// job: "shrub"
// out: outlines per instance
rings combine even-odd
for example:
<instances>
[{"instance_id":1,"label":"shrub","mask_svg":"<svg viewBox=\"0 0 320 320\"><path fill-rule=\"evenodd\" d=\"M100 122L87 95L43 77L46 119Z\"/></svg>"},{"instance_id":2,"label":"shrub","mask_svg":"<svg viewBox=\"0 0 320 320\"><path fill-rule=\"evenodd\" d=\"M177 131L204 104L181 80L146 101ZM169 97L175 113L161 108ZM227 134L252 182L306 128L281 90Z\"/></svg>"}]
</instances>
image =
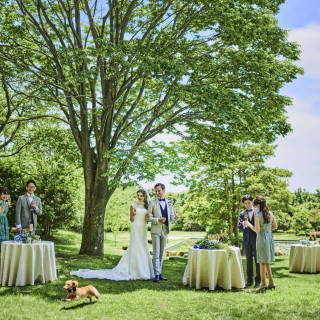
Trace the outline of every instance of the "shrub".
<instances>
[{"instance_id":1,"label":"shrub","mask_svg":"<svg viewBox=\"0 0 320 320\"><path fill-rule=\"evenodd\" d=\"M204 229L197 223L190 222L186 222L183 224L182 231L201 231Z\"/></svg>"}]
</instances>

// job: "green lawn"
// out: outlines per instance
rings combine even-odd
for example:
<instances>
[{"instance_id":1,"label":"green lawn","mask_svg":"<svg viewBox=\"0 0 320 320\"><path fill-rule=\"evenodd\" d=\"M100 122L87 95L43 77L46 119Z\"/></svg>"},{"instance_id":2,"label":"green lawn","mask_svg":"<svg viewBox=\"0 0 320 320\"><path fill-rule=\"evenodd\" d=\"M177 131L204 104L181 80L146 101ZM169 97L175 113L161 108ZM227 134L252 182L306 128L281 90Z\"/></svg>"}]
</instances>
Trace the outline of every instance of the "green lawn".
<instances>
[{"instance_id":1,"label":"green lawn","mask_svg":"<svg viewBox=\"0 0 320 320\"><path fill-rule=\"evenodd\" d=\"M303 237L293 234L295 233L286 233L274 232L273 235L275 240L299 240Z\"/></svg>"},{"instance_id":2,"label":"green lawn","mask_svg":"<svg viewBox=\"0 0 320 320\"><path fill-rule=\"evenodd\" d=\"M276 290L260 294L256 294L253 289L246 290L220 291L196 290L182 285L182 279L187 260L164 260L163 273L170 281L156 283L149 281L117 281L90 279L83 279L68 275L70 271L80 268L111 268L116 265L120 258L122 245L129 241L129 233L118 233L116 245L112 234L107 234L105 243L106 253L103 257L78 256L78 252L81 239L80 235L65 231L59 231L53 235L56 250L58 281L41 285L21 287L0 287L0 319L118 319L164 319L168 320L189 319L270 319L317 319L320 313L320 305L317 298L320 280L320 274L289 274L288 269L288 256L277 257L276 262L272 264L272 268L277 286ZM67 295L63 289L64 282L72 277L79 281L81 287L92 283L99 291L102 297L90 304L85 300L74 302L63 302L59 300Z\"/></svg>"}]
</instances>

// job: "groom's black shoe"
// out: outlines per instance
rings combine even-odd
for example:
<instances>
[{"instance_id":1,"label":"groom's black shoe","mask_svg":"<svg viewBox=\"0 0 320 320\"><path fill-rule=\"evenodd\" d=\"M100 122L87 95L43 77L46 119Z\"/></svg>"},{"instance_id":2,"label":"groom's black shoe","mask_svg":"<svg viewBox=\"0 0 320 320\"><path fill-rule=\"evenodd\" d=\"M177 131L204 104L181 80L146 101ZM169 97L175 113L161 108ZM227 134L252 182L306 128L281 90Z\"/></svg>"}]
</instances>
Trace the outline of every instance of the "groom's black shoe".
<instances>
[{"instance_id":1,"label":"groom's black shoe","mask_svg":"<svg viewBox=\"0 0 320 320\"><path fill-rule=\"evenodd\" d=\"M162 280L168 280L168 278L163 277L160 273L159 279Z\"/></svg>"},{"instance_id":2,"label":"groom's black shoe","mask_svg":"<svg viewBox=\"0 0 320 320\"><path fill-rule=\"evenodd\" d=\"M155 276L153 281L156 282L160 281L159 280L159 275L157 275Z\"/></svg>"}]
</instances>

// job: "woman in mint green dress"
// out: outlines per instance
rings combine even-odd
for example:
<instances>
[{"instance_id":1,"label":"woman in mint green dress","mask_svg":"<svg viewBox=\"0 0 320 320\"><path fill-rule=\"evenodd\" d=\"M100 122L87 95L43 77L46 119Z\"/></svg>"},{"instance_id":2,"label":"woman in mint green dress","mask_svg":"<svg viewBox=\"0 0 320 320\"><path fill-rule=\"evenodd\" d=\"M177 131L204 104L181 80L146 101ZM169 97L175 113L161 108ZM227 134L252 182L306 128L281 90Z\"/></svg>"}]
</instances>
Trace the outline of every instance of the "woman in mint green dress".
<instances>
[{"instance_id":1,"label":"woman in mint green dress","mask_svg":"<svg viewBox=\"0 0 320 320\"><path fill-rule=\"evenodd\" d=\"M8 241L9 239L9 226L7 218L7 214L9 210L10 202L9 198L10 192L8 188L3 186L0 190L0 253L1 251L1 243L4 241Z\"/></svg>"},{"instance_id":2,"label":"woman in mint green dress","mask_svg":"<svg viewBox=\"0 0 320 320\"><path fill-rule=\"evenodd\" d=\"M260 269L261 281L260 286L257 290L257 292L267 289L275 289L276 285L273 280L271 268L269 263L275 261L275 255L274 242L271 230L277 229L277 224L274 216L267 206L266 201L262 196L258 196L254 201L254 205L259 212L254 216L255 222L255 227L247 221L247 226L249 226L253 231L257 232L256 248L257 252L257 261L260 265ZM269 281L268 287L266 284L266 273Z\"/></svg>"}]
</instances>

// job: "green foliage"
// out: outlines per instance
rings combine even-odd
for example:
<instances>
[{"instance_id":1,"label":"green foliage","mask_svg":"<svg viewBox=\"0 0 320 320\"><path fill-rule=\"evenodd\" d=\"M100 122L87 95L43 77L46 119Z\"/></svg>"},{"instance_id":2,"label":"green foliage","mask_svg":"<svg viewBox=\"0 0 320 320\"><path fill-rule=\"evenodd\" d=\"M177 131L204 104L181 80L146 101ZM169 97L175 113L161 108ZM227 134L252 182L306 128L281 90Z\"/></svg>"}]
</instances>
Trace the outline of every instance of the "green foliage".
<instances>
[{"instance_id":1,"label":"green foliage","mask_svg":"<svg viewBox=\"0 0 320 320\"><path fill-rule=\"evenodd\" d=\"M305 208L300 208L294 213L293 226L293 227L297 235L308 235L312 230L312 226L310 220L310 211Z\"/></svg>"},{"instance_id":2,"label":"green foliage","mask_svg":"<svg viewBox=\"0 0 320 320\"><path fill-rule=\"evenodd\" d=\"M287 170L276 168L269 168L264 165L264 160L273 155L275 147L264 143L256 145L233 145L233 156L227 161L216 163L212 162L204 157L195 163L201 164L201 171L194 175L194 181L189 192L189 196L183 209L189 221L195 222L207 227L208 233L218 233L222 229L229 229L229 234L238 235L238 222L239 212L243 210L242 197L245 194L250 194L254 197L258 195L263 195L266 199L270 209L275 215L280 229L287 230L291 228L291 219L287 212L292 212L292 208L290 204L292 201L292 196L290 192L287 188L288 184L287 179L292 174Z\"/></svg>"},{"instance_id":3,"label":"green foliage","mask_svg":"<svg viewBox=\"0 0 320 320\"><path fill-rule=\"evenodd\" d=\"M36 181L37 185L36 195L40 197L42 202L43 213L38 220L38 230L42 230L46 235L50 234L51 229L56 228L74 228L79 230L79 226L82 222L84 203L84 191L82 170L75 164L79 163L78 158L78 154L70 138L70 132L58 126L51 121L50 123L43 122L41 126L34 126L30 129L23 132L26 136L30 135L32 143L22 150L14 157L9 157L4 160L0 158L0 170L1 184L8 186L11 191L11 196L13 201L13 205L9 213L9 223L11 227L15 227L15 206L18 196L26 193L25 184L27 180L32 179ZM11 147L14 151L16 147L14 140Z\"/></svg>"},{"instance_id":4,"label":"green foliage","mask_svg":"<svg viewBox=\"0 0 320 320\"><path fill-rule=\"evenodd\" d=\"M306 235L313 231L320 231L320 205L319 190L314 193L307 192L305 189L298 188L294 193L294 197L292 201L293 205L293 226L296 234L301 234Z\"/></svg>"},{"instance_id":5,"label":"green foliage","mask_svg":"<svg viewBox=\"0 0 320 320\"><path fill-rule=\"evenodd\" d=\"M305 189L299 188L294 192L294 198L292 202L293 205L300 205L306 203L318 203L320 202L319 193L320 195L320 190L317 190L317 193L313 193L307 192Z\"/></svg>"},{"instance_id":6,"label":"green foliage","mask_svg":"<svg viewBox=\"0 0 320 320\"><path fill-rule=\"evenodd\" d=\"M7 214L10 230L13 226L15 229L15 205L17 198L22 194L26 192L24 187L26 182L24 179L25 177L19 165L15 159L9 157L5 160L0 158L0 185L8 187L10 191L12 206L9 210L8 215Z\"/></svg>"},{"instance_id":7,"label":"green foliage","mask_svg":"<svg viewBox=\"0 0 320 320\"><path fill-rule=\"evenodd\" d=\"M115 191L110 200L106 208L105 223L105 231L117 231L130 230L130 224L131 226L130 217L130 208L131 204L137 201L136 193L138 189L134 187L130 187L125 189L119 188Z\"/></svg>"}]
</instances>

